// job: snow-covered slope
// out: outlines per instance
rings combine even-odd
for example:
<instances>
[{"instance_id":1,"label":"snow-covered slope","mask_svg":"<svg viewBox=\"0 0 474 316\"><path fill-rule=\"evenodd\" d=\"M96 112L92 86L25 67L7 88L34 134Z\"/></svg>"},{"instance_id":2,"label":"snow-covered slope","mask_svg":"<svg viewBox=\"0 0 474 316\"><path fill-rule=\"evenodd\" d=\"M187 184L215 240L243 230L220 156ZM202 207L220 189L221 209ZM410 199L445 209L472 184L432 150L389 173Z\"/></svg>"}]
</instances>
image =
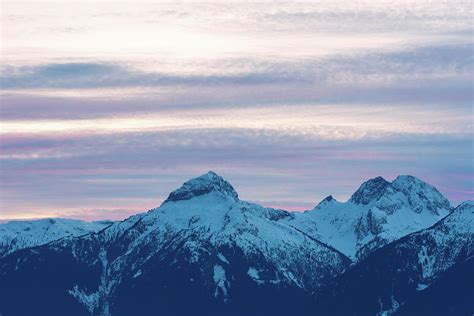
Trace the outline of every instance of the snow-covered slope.
<instances>
[{"instance_id":1,"label":"snow-covered slope","mask_svg":"<svg viewBox=\"0 0 474 316\"><path fill-rule=\"evenodd\" d=\"M313 210L298 214L293 218L285 220L287 224L295 226L316 238L334 247L356 261L364 257L373 250L413 232L429 227L447 215L452 210L449 201L441 195L437 189L415 177L409 176L399 176L391 183L380 177L375 178L363 183L347 202L339 202L331 197L327 197Z\"/></svg>"},{"instance_id":2,"label":"snow-covered slope","mask_svg":"<svg viewBox=\"0 0 474 316\"><path fill-rule=\"evenodd\" d=\"M8 254L20 249L42 245L61 238L69 236L80 236L101 230L113 223L109 221L88 222L77 220L52 218L50 219L44 219L28 221L12 221L0 224L0 258Z\"/></svg>"},{"instance_id":3,"label":"snow-covered slope","mask_svg":"<svg viewBox=\"0 0 474 316\"><path fill-rule=\"evenodd\" d=\"M226 301L232 299L233 285L236 275L236 265L240 269L247 264L245 278L257 285L295 286L302 288L315 288L322 282L342 272L349 262L345 256L292 227L280 222L282 218L293 217L290 213L257 205L239 200L237 194L231 185L221 177L212 172L186 182L182 187L172 192L162 205L143 216L135 225L120 236L120 255L109 264L111 275L118 275L112 282L116 284L122 282L122 277L132 275L137 279L147 274L142 266L146 266L149 260L163 260L168 257L178 261L181 266L187 265L198 270L200 275L193 275L192 279L204 279L210 294L220 300ZM307 270L308 265L313 269ZM127 269L125 274L122 267Z\"/></svg>"},{"instance_id":4,"label":"snow-covered slope","mask_svg":"<svg viewBox=\"0 0 474 316\"><path fill-rule=\"evenodd\" d=\"M429 229L408 236L404 242L403 247L410 247L407 245L415 245L419 248L418 255L418 264L420 265L422 273L422 280L419 285L419 289L424 289L443 272L452 266L460 260L474 255L474 201L467 201L458 206L452 213Z\"/></svg>"},{"instance_id":5,"label":"snow-covered slope","mask_svg":"<svg viewBox=\"0 0 474 316\"><path fill-rule=\"evenodd\" d=\"M193 308L206 310L215 304L230 305L240 301L245 308L244 302L254 295L266 295L270 297L280 292L293 293L301 291L296 297L303 297L346 269L351 261L340 252L324 244L296 228L286 224L282 219L294 217L290 212L268 208L239 200L236 192L228 182L212 171L187 182L180 188L172 192L160 207L112 225L99 233L75 238L65 238L31 251L30 265L37 259L40 266L43 253L68 253L69 265L87 266L81 270L90 270L92 282L71 278L64 291L89 311L100 315L127 310L133 306L135 311L145 308L138 303L137 295L141 298L160 293L161 297L149 297L155 306L168 304L163 298L171 295L173 289L180 293L187 289L189 297L200 298ZM3 273L21 273L21 267L17 270L16 259L12 258L11 265L2 265ZM150 293L147 288L151 282L156 285Z\"/></svg>"},{"instance_id":6,"label":"snow-covered slope","mask_svg":"<svg viewBox=\"0 0 474 316\"><path fill-rule=\"evenodd\" d=\"M115 223L96 233L75 237L70 235L43 245L14 252L0 259L0 312L4 315L149 315L158 312L162 315L314 315L335 315L340 308L340 315L374 315L385 312L393 312L417 294L430 287L446 270L463 263L473 250L473 203L468 201L452 211L448 201L433 187L413 177L401 176L390 183L378 177L363 184L348 202L341 203L328 196L313 210L303 213L290 213L282 210L267 208L240 200L233 186L212 171L187 182L171 193L160 207ZM364 284L364 291L360 291L360 284Z\"/></svg>"},{"instance_id":7,"label":"snow-covered slope","mask_svg":"<svg viewBox=\"0 0 474 316\"><path fill-rule=\"evenodd\" d=\"M420 294L437 284L441 277L441 284L447 284L443 277L446 271L460 269L464 271L466 264L472 264L474 256L474 201L467 201L459 206L446 217L431 227L409 235L377 250L339 277L333 286L335 290L330 297L324 300L325 304L338 306L333 315L393 315L406 304L412 307L422 308L416 301ZM443 296L450 297L450 292L458 289L436 287L436 294L441 300ZM470 287L463 283L466 291L473 291L474 284L470 282ZM453 303L453 309L455 304L465 307L464 302ZM360 284L364 284L364 291L360 291ZM425 315L425 313L414 313L409 315ZM430 302L434 304L443 305L438 302ZM471 299L469 306L474 306ZM448 315L457 315L452 313Z\"/></svg>"}]
</instances>

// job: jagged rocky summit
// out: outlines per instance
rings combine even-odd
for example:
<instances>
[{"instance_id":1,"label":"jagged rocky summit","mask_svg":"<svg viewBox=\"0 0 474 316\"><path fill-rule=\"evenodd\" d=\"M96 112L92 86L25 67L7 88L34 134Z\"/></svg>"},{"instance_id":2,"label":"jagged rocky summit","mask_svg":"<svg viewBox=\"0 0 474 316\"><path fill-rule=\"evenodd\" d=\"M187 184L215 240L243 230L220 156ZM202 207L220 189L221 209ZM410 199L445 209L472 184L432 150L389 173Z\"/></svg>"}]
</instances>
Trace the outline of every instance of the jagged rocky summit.
<instances>
[{"instance_id":1,"label":"jagged rocky summit","mask_svg":"<svg viewBox=\"0 0 474 316\"><path fill-rule=\"evenodd\" d=\"M432 225L450 213L452 208L448 200L434 187L413 176L399 176L391 183L380 177L365 181L347 202L339 202L331 196L326 198L312 210L300 214L296 213L294 217L288 220L289 224L299 227L305 232L337 249L355 261L365 258L371 252L385 245L406 235Z\"/></svg>"}]
</instances>

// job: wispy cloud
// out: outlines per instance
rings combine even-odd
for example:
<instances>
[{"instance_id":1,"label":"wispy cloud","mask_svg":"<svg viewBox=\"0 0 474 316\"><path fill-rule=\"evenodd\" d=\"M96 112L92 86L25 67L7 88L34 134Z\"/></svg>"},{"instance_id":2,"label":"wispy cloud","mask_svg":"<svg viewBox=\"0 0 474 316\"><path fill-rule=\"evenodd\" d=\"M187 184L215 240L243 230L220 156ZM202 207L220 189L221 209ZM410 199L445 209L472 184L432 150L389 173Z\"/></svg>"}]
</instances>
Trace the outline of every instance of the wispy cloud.
<instances>
[{"instance_id":1,"label":"wispy cloud","mask_svg":"<svg viewBox=\"0 0 474 316\"><path fill-rule=\"evenodd\" d=\"M242 59L218 60L208 65L213 71L190 64L182 72L147 72L117 63L105 62L57 63L26 66L3 66L0 76L0 83L3 90L16 89L45 89L87 89L166 86L209 86L244 85L248 86L269 84L282 85L294 84L303 85L329 84L360 88L376 88L389 85L393 88L403 86L399 81L407 81L423 85L423 83L438 80L452 81L457 83L463 80L469 80L474 68L474 57L472 57L472 44L453 45L418 47L384 53L376 52L356 53L316 58L304 58L300 60L260 61L262 60Z\"/></svg>"},{"instance_id":2,"label":"wispy cloud","mask_svg":"<svg viewBox=\"0 0 474 316\"><path fill-rule=\"evenodd\" d=\"M0 135L47 135L57 133L65 133L69 135L89 135L160 132L231 129L238 130L252 130L262 134L269 133L291 135L330 140L352 140L370 138L377 139L386 138L392 135L470 135L471 117L464 117L455 112L441 108L433 113L421 106L412 105L406 113L407 107L372 106L337 104L315 106L309 105L267 106L226 109L172 110L140 115L131 115L92 119L18 120L5 121L0 123L1 130ZM386 111L390 111L391 115L387 116Z\"/></svg>"},{"instance_id":3,"label":"wispy cloud","mask_svg":"<svg viewBox=\"0 0 474 316\"><path fill-rule=\"evenodd\" d=\"M253 85L290 82L297 83L304 83L309 81L295 74L289 74L284 72L272 71L237 74L208 75L204 74L194 75L177 75L162 73L147 73L139 71L134 71L118 65L93 63L68 63L66 64L54 64L12 69L7 67L3 72L14 74L0 77L0 83L4 89L51 88L75 89L88 88L130 87L151 86L184 85Z\"/></svg>"},{"instance_id":4,"label":"wispy cloud","mask_svg":"<svg viewBox=\"0 0 474 316\"><path fill-rule=\"evenodd\" d=\"M211 169L221 173L235 185L242 198L273 206L300 209L313 204L328 194L344 200L367 178L380 175L389 179L399 174L414 174L436 185L454 201L472 198L473 118L472 110L474 65L472 31L472 5L470 1L421 2L416 0L390 1L321 1L305 3L147 3L113 3L104 0L97 2L26 3L7 1L2 7L2 19L5 23L0 71L0 173L2 217L77 216L90 218L119 217L155 206L185 180Z\"/></svg>"},{"instance_id":5,"label":"wispy cloud","mask_svg":"<svg viewBox=\"0 0 474 316\"><path fill-rule=\"evenodd\" d=\"M57 210L73 208L92 209L128 208L136 210L139 204L145 209L159 205L169 192L180 185L185 180L211 169L221 173L235 185L242 198L275 206L281 201L280 207L298 206L316 203L325 196L331 194L342 200L348 198L362 181L377 175L392 178L399 174L415 174L440 187L454 202L469 198L469 193L464 193L471 184L468 175L472 176L471 161L472 142L470 137L437 136L394 136L382 139L348 140L331 141L322 139L279 133L220 129L129 134L118 137L113 135L70 138L58 135L40 138L42 143L26 137L18 138L1 151L6 154L1 161L3 167L2 182L3 202L6 210L31 209L36 200L38 209L44 210L45 206ZM24 160L12 155L20 153L26 156ZM445 178L456 180L446 185ZM43 152L44 156L34 155Z\"/></svg>"}]
</instances>

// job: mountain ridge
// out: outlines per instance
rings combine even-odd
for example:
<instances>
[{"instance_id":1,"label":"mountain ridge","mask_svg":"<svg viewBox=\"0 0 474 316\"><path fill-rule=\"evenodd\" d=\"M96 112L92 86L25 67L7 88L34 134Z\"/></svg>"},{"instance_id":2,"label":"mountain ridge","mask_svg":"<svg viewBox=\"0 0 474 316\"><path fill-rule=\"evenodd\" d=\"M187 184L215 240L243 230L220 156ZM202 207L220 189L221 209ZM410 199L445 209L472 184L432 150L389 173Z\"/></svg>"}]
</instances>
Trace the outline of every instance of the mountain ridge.
<instances>
[{"instance_id":1,"label":"mountain ridge","mask_svg":"<svg viewBox=\"0 0 474 316\"><path fill-rule=\"evenodd\" d=\"M363 183L359 187L346 202L339 202L330 195L321 201L314 209L301 213L279 210L286 213L287 223L294 227L298 226L301 231L324 244L333 248L354 260L364 256L369 252L386 243L408 233L425 228L448 214L452 208L448 200L443 197L435 188L413 176L399 175L391 183L379 176L368 180ZM441 214L425 223L406 228L393 237L379 237L377 221L384 221L384 214L375 209L369 208L378 202L388 194L393 194L393 185L396 189L396 194L415 184L424 190L428 189L433 191L436 196L436 205L444 207ZM364 219L359 218L345 219L349 221L357 221L361 231L365 231L365 236L372 234L373 238L368 241L374 244L364 249L365 245L358 241L354 241L351 245L342 246L332 242L330 236L325 236L314 231L313 213L326 207L339 209L351 208L351 203L357 206L369 207ZM207 173L184 182L180 187L172 191L160 207L167 204L187 200L214 192L230 198L234 201L240 201L237 192L230 183L213 171L208 171ZM312 227L307 230L305 226L295 225L295 218L303 218L302 221L311 223ZM154 208L144 213L139 213L130 217L142 217L158 208ZM394 206L388 204L389 213L394 213ZM418 206L421 211L432 206ZM412 202L408 195L406 198L411 207ZM334 228L337 234L341 234L340 228ZM0 232L0 244L3 236ZM351 228L357 224L350 223ZM320 214L315 213L316 218ZM41 245L38 241L35 245ZM438 213L435 208L434 213ZM336 217L341 216L336 213ZM0 224L0 228L5 224Z\"/></svg>"},{"instance_id":2,"label":"mountain ridge","mask_svg":"<svg viewBox=\"0 0 474 316\"><path fill-rule=\"evenodd\" d=\"M286 315L297 310L300 315L311 315L316 310L322 315L333 315L329 307L320 305L318 299L341 300L340 289L350 290L351 280L365 282L376 290L378 285L367 276L361 281L355 271L368 267L385 268L376 265L380 253L390 253L389 258L396 258L389 250L413 237L405 257L408 266L401 265L419 284L407 288L406 294L393 296L400 302L409 302L418 288L428 287L447 270L464 262L463 249L469 251L474 232L470 230L474 207L472 202L464 202L453 211L447 208L439 192L417 178L401 177L394 190L385 179L375 179L380 185L361 185L361 192L367 192L366 204L339 202L329 196L311 211L297 214L240 200L232 185L212 171L200 176L187 181L173 192L161 206L114 223L99 231L79 236L69 236L31 248L19 249L0 259L0 312L4 315L31 315L37 312L49 315L75 314L80 315L128 315L132 313L147 315L153 310L161 310L163 315L187 315L194 313L212 315ZM348 243L354 242L343 233L371 232L357 243L365 252L358 257L348 255L347 250L322 232L329 227ZM375 297L368 295L363 300L374 314L397 309L385 295L382 311L374 307ZM400 214L417 223L422 229L412 233L404 221L392 221ZM435 267L428 271L429 266L418 262L432 253ZM31 296L30 304L19 304L18 299ZM389 277L397 275L393 269L382 275ZM184 305L179 302L183 296L188 298L189 304ZM441 249L456 249L446 255ZM346 225L337 226L348 219L354 219ZM248 301L253 301L253 310L248 309ZM444 207L433 212L432 205ZM401 282L394 282L396 286L407 287ZM346 301L341 311L352 303ZM425 245L419 241L434 240ZM393 223L399 224L400 228L393 229ZM396 262L387 261L391 265L396 267ZM59 298L62 304L54 304Z\"/></svg>"},{"instance_id":3,"label":"mountain ridge","mask_svg":"<svg viewBox=\"0 0 474 316\"><path fill-rule=\"evenodd\" d=\"M89 222L72 219L50 218L27 221L13 220L0 224L0 258L19 249L33 247L48 243L58 239L70 236L75 237L88 234L102 230L113 223L110 221L99 221Z\"/></svg>"},{"instance_id":4,"label":"mountain ridge","mask_svg":"<svg viewBox=\"0 0 474 316\"><path fill-rule=\"evenodd\" d=\"M434 187L415 177L402 175L389 182L380 176L364 182L347 202L340 202L330 196L322 200L314 209L301 213L296 213L292 221L306 232L341 251L355 261L361 260L371 252L380 247L410 233L430 226L451 212L452 208L448 200Z\"/></svg>"},{"instance_id":5,"label":"mountain ridge","mask_svg":"<svg viewBox=\"0 0 474 316\"><path fill-rule=\"evenodd\" d=\"M404 313L412 308L421 308L416 302L418 295L437 283L439 279L443 279L445 273L459 266L465 268L465 262L473 263L474 249L474 201L466 201L457 207L454 211L432 226L410 234L388 244L376 250L359 264L352 266L343 274L335 278L335 283L331 285L336 290L324 297L324 304L341 307L334 309L333 315L386 315L394 314L401 308L401 315L413 315ZM369 291L361 294L358 284L364 284ZM467 308L461 301L461 306L453 306L453 308ZM474 312L474 303L470 302L470 307ZM328 306L324 306L319 309L326 310ZM453 289L445 289L447 294ZM461 222L461 228L455 228ZM469 291L474 292L473 285Z\"/></svg>"}]
</instances>

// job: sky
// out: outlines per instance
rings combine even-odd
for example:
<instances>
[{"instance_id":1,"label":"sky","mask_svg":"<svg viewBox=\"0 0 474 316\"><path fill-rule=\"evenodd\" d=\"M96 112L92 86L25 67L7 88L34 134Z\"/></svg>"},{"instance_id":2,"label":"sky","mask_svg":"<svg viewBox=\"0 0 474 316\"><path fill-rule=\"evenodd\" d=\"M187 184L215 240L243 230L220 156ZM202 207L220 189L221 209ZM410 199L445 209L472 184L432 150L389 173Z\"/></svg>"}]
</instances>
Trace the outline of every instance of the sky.
<instances>
[{"instance_id":1,"label":"sky","mask_svg":"<svg viewBox=\"0 0 474 316\"><path fill-rule=\"evenodd\" d=\"M383 1L231 2L200 3L189 1L168 3L139 0L131 2L95 1L12 2L1 0L0 127L0 220L51 217L69 217L89 220L118 219L159 206L169 193L188 179L213 170L232 183L242 199L294 211L310 209L328 194L344 202L366 179L378 176L391 180L400 174L412 174L436 186L454 205L474 197L473 134L474 67L473 6L471 1Z\"/></svg>"}]
</instances>

